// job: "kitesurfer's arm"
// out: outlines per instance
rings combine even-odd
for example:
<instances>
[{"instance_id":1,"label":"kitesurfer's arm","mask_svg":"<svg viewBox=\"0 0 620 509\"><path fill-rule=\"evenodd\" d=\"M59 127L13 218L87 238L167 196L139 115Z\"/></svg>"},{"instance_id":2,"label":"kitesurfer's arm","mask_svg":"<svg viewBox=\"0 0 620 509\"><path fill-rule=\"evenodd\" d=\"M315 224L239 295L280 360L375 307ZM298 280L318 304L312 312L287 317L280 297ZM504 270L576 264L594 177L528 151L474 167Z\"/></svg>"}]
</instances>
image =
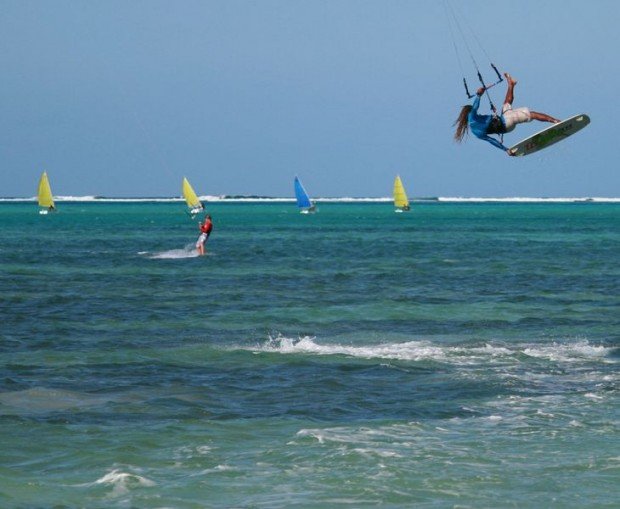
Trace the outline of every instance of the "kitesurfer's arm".
<instances>
[{"instance_id":1,"label":"kitesurfer's arm","mask_svg":"<svg viewBox=\"0 0 620 509\"><path fill-rule=\"evenodd\" d=\"M480 103L480 97L482 96L477 94L472 104L472 109L469 115L478 116L478 110Z\"/></svg>"},{"instance_id":2,"label":"kitesurfer's arm","mask_svg":"<svg viewBox=\"0 0 620 509\"><path fill-rule=\"evenodd\" d=\"M471 124L472 120L474 122L484 123L486 116L478 114L478 111L480 104L481 97L484 92L484 88L479 88L476 94L476 96L472 104L472 107L469 114L469 120Z\"/></svg>"},{"instance_id":3,"label":"kitesurfer's arm","mask_svg":"<svg viewBox=\"0 0 620 509\"><path fill-rule=\"evenodd\" d=\"M488 135L483 136L479 138L490 143L496 147L500 149L509 153L509 155L513 155L510 152L509 148L500 143L498 140Z\"/></svg>"},{"instance_id":4,"label":"kitesurfer's arm","mask_svg":"<svg viewBox=\"0 0 620 509\"><path fill-rule=\"evenodd\" d=\"M478 115L478 110L480 103L481 96L484 94L485 89L481 87L476 91L476 96L473 103L472 104L472 112L474 115Z\"/></svg>"}]
</instances>

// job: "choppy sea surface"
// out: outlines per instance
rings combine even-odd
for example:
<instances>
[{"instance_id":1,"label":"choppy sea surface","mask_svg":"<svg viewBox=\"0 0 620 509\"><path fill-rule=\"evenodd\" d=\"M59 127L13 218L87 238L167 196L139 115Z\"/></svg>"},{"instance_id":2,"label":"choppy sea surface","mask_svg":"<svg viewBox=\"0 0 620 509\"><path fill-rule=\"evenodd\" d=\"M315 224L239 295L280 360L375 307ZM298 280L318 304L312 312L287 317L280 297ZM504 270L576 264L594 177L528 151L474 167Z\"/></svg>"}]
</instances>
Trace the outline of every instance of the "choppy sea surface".
<instances>
[{"instance_id":1,"label":"choppy sea surface","mask_svg":"<svg viewBox=\"0 0 620 509\"><path fill-rule=\"evenodd\" d=\"M215 226L204 257L196 257L193 248L198 230L179 202L59 203L59 213L40 217L33 203L3 202L0 211L0 506L69 508L340 507L617 507L620 499L619 374L620 348L620 203L414 203L410 213L396 214L389 203L320 203L316 215L300 215L291 203L209 203Z\"/></svg>"}]
</instances>

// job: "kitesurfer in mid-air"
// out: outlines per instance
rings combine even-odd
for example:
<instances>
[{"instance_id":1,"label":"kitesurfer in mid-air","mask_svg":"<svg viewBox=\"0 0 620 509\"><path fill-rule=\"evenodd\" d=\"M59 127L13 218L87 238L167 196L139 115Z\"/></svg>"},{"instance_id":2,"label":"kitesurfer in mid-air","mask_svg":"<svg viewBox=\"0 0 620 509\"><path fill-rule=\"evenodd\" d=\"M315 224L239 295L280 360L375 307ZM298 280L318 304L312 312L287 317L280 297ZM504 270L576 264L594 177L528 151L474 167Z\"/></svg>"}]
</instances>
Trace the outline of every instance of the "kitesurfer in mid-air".
<instances>
[{"instance_id":1,"label":"kitesurfer in mid-air","mask_svg":"<svg viewBox=\"0 0 620 509\"><path fill-rule=\"evenodd\" d=\"M205 249L204 245L209 237L213 227L212 219L210 215L207 215L203 223L199 223L200 235L196 243L196 247L199 255L205 255Z\"/></svg>"},{"instance_id":2,"label":"kitesurfer in mid-air","mask_svg":"<svg viewBox=\"0 0 620 509\"><path fill-rule=\"evenodd\" d=\"M525 107L513 109L512 104L514 97L514 87L517 82L509 74L504 73L508 87L502 110L501 115L479 115L478 110L481 96L486 92L484 87L479 88L476 93L476 97L472 105L464 105L455 123L457 127L454 138L457 142L461 142L467 133L469 128L475 136L503 150L510 156L515 155L499 141L488 135L493 134L501 135L512 131L517 124L537 120L545 122L556 123L561 121L546 114L532 111Z\"/></svg>"}]
</instances>

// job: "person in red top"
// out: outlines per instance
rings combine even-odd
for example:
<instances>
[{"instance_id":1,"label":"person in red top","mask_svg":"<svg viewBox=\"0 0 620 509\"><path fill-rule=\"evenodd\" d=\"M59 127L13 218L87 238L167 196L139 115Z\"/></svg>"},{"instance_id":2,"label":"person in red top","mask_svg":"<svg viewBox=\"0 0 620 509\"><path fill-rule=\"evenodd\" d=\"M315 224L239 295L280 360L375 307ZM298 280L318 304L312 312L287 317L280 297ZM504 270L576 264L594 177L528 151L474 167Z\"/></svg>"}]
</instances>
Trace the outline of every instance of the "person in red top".
<instances>
[{"instance_id":1,"label":"person in red top","mask_svg":"<svg viewBox=\"0 0 620 509\"><path fill-rule=\"evenodd\" d=\"M205 248L204 246L213 228L212 219L210 215L207 215L203 223L199 223L200 235L196 243L196 247L200 256L205 254Z\"/></svg>"}]
</instances>

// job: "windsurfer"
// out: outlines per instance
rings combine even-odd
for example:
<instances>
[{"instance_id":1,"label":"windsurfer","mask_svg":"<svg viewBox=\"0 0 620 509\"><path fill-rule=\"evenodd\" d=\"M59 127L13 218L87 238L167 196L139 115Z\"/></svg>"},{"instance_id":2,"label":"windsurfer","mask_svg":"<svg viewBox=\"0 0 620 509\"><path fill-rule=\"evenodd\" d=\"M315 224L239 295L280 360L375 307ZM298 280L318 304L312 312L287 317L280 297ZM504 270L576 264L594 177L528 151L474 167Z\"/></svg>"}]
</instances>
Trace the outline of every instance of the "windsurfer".
<instances>
[{"instance_id":1,"label":"windsurfer","mask_svg":"<svg viewBox=\"0 0 620 509\"><path fill-rule=\"evenodd\" d=\"M196 243L196 247L200 256L205 254L205 244L213 228L212 218L209 214L205 218L203 223L198 223L200 231L200 235Z\"/></svg>"},{"instance_id":2,"label":"windsurfer","mask_svg":"<svg viewBox=\"0 0 620 509\"><path fill-rule=\"evenodd\" d=\"M534 120L559 124L560 120L543 113L532 111L525 107L513 109L512 104L514 97L514 88L517 83L508 73L504 73L508 86L501 114L485 115L478 114L480 99L486 89L482 87L478 89L473 104L463 106L455 124L457 128L454 138L457 142L461 142L470 128L474 135L480 139L484 140L503 150L510 156L515 155L499 141L488 135L493 134L501 135L512 131L516 125Z\"/></svg>"}]
</instances>

